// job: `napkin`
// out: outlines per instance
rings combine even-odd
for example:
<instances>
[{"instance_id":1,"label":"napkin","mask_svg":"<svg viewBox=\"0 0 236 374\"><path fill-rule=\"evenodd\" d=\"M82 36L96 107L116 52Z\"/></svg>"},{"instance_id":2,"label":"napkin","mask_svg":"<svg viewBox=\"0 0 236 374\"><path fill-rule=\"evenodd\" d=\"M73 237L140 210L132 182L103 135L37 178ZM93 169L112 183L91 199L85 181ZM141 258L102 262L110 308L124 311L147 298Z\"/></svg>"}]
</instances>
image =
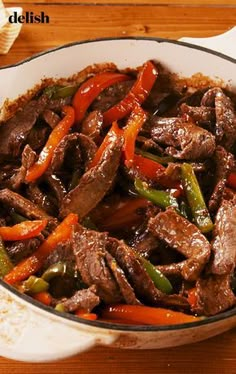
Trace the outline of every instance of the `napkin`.
<instances>
[{"instance_id":1,"label":"napkin","mask_svg":"<svg viewBox=\"0 0 236 374\"><path fill-rule=\"evenodd\" d=\"M18 16L22 14L22 8L18 7L10 8L5 8L3 3L2 0L0 0L0 55L3 54L7 54L13 44L15 40L18 36L20 32L22 25L23 24L19 23L13 24L9 23L9 16L13 14L13 12L17 12Z\"/></svg>"}]
</instances>

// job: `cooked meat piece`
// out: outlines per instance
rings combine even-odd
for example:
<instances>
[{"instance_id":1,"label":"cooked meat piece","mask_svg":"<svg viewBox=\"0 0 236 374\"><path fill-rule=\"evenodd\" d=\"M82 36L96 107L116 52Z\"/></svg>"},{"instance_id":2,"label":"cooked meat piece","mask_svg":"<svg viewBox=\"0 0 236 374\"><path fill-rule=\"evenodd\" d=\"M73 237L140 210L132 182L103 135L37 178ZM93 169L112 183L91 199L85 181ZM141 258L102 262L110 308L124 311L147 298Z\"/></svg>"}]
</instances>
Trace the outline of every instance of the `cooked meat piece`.
<instances>
[{"instance_id":1,"label":"cooked meat piece","mask_svg":"<svg viewBox=\"0 0 236 374\"><path fill-rule=\"evenodd\" d=\"M4 204L11 208L14 208L16 211L29 219L42 219L46 218L53 219L46 212L38 207L33 203L29 200L25 198L21 195L8 189L2 189L4 190L0 190L0 201Z\"/></svg>"},{"instance_id":2,"label":"cooked meat piece","mask_svg":"<svg viewBox=\"0 0 236 374\"><path fill-rule=\"evenodd\" d=\"M176 310L184 312L189 312L190 308L190 306L187 299L183 296L178 294L173 294L171 295L165 295L163 296L160 304L166 308L178 309Z\"/></svg>"},{"instance_id":3,"label":"cooked meat piece","mask_svg":"<svg viewBox=\"0 0 236 374\"><path fill-rule=\"evenodd\" d=\"M37 119L42 112L45 108L47 103L46 99L41 97L41 98L37 100L33 100L27 103L22 110L18 110L16 114L10 119L6 122L1 125L0 130L0 154L6 156L11 156L15 157L19 156L21 150L21 146L23 145L30 131L36 123Z\"/></svg>"},{"instance_id":4,"label":"cooked meat piece","mask_svg":"<svg viewBox=\"0 0 236 374\"><path fill-rule=\"evenodd\" d=\"M17 264L22 260L26 258L32 254L37 249L40 244L40 240L37 238L30 238L32 239L28 239L20 241L8 242L6 245L5 243L7 252L11 259L14 264Z\"/></svg>"},{"instance_id":5,"label":"cooked meat piece","mask_svg":"<svg viewBox=\"0 0 236 374\"><path fill-rule=\"evenodd\" d=\"M197 314L202 315L209 316L217 314L226 310L232 307L235 303L236 299L230 285L230 277L227 275L212 275L205 279L199 279L196 283L196 290L197 300L196 307L192 311Z\"/></svg>"},{"instance_id":6,"label":"cooked meat piece","mask_svg":"<svg viewBox=\"0 0 236 374\"><path fill-rule=\"evenodd\" d=\"M59 178L54 174L52 174L46 173L44 177L44 181L47 182L51 189L53 193L53 195L55 195L58 202L59 203L60 203L66 194L66 190L63 184Z\"/></svg>"},{"instance_id":7,"label":"cooked meat piece","mask_svg":"<svg viewBox=\"0 0 236 374\"><path fill-rule=\"evenodd\" d=\"M153 152L158 154L162 154L164 151L162 147L155 142L154 141L153 139L147 138L144 136L138 135L137 139L136 140L142 150L147 151ZM141 130L142 132L142 129Z\"/></svg>"},{"instance_id":8,"label":"cooked meat piece","mask_svg":"<svg viewBox=\"0 0 236 374\"><path fill-rule=\"evenodd\" d=\"M55 206L49 198L47 194L43 192L42 191L36 183L30 183L27 187L26 192L27 198L38 207L50 215L55 215L56 213L56 208Z\"/></svg>"},{"instance_id":9,"label":"cooked meat piece","mask_svg":"<svg viewBox=\"0 0 236 374\"><path fill-rule=\"evenodd\" d=\"M107 110L114 105L123 99L130 89L134 83L134 82L135 81L132 80L128 81L124 81L113 85L107 88L102 92L101 92L93 103L92 102L91 109L94 110L99 110L103 112Z\"/></svg>"},{"instance_id":10,"label":"cooked meat piece","mask_svg":"<svg viewBox=\"0 0 236 374\"><path fill-rule=\"evenodd\" d=\"M167 146L165 151L176 158L190 160L202 159L210 157L213 153L215 149L215 141L214 137L211 133L204 129L197 126L191 122L184 122L184 120L180 118L165 118L153 117L153 127L151 131L152 138L156 141Z\"/></svg>"},{"instance_id":11,"label":"cooked meat piece","mask_svg":"<svg viewBox=\"0 0 236 374\"><path fill-rule=\"evenodd\" d=\"M197 125L202 126L210 130L210 132L213 128L213 124L215 124L216 117L214 108L210 107L201 106L197 107L193 106L193 107L188 105L185 103L183 103L180 108L182 113L187 114L190 118L191 116L192 121L196 123Z\"/></svg>"},{"instance_id":12,"label":"cooked meat piece","mask_svg":"<svg viewBox=\"0 0 236 374\"><path fill-rule=\"evenodd\" d=\"M97 296L96 291L96 287L97 286L93 285L87 289L84 289L76 291L74 295L68 299L64 301L60 301L60 302L64 307L65 312L73 312L80 308L81 308L86 311L84 312L90 313L100 302L100 298Z\"/></svg>"},{"instance_id":13,"label":"cooked meat piece","mask_svg":"<svg viewBox=\"0 0 236 374\"><path fill-rule=\"evenodd\" d=\"M52 110L52 111L61 113L63 106L72 104L71 103L71 97L65 97L67 98L50 99L49 100L47 104L47 109Z\"/></svg>"},{"instance_id":14,"label":"cooked meat piece","mask_svg":"<svg viewBox=\"0 0 236 374\"><path fill-rule=\"evenodd\" d=\"M86 171L89 164L94 157L97 150L97 147L95 143L90 137L86 135L81 133L82 134L78 134L79 141L80 147L81 152L83 161L85 165L85 169Z\"/></svg>"},{"instance_id":15,"label":"cooked meat piece","mask_svg":"<svg viewBox=\"0 0 236 374\"><path fill-rule=\"evenodd\" d=\"M135 236L130 244L132 248L144 258L148 258L152 253L158 246L159 242L156 236L155 236L150 232L146 229L146 230L136 235Z\"/></svg>"},{"instance_id":16,"label":"cooked meat piece","mask_svg":"<svg viewBox=\"0 0 236 374\"><path fill-rule=\"evenodd\" d=\"M79 146L78 141L79 134L75 133L70 133L72 134L65 135L61 141L57 146L54 152L52 160L50 165L50 169L49 173L56 172L62 167L66 157L67 153L71 156L72 154L73 156L73 164L76 163L78 167L81 162L81 154Z\"/></svg>"},{"instance_id":17,"label":"cooked meat piece","mask_svg":"<svg viewBox=\"0 0 236 374\"><path fill-rule=\"evenodd\" d=\"M203 88L196 90L193 91L193 90L191 87L189 91L189 88L185 96L180 100L179 105L182 103L185 103L190 106L196 106L207 105L202 103L202 99L204 94L210 89L208 88Z\"/></svg>"},{"instance_id":18,"label":"cooked meat piece","mask_svg":"<svg viewBox=\"0 0 236 374\"><path fill-rule=\"evenodd\" d=\"M179 252L187 258L177 267L181 266L181 273L184 279L192 281L197 279L209 259L210 253L210 244L205 237L196 226L181 216L172 208L168 208L165 212L158 213L155 218L150 219L148 227L150 231L160 239L166 242L171 247Z\"/></svg>"},{"instance_id":19,"label":"cooked meat piece","mask_svg":"<svg viewBox=\"0 0 236 374\"><path fill-rule=\"evenodd\" d=\"M106 249L108 237L106 233L86 229L78 225L77 230L73 235L72 246L76 259L76 266L81 275L83 281L87 286L96 285L97 287L97 293L102 300L107 303L115 303L122 302L123 298L121 294L117 283L106 263Z\"/></svg>"},{"instance_id":20,"label":"cooked meat piece","mask_svg":"<svg viewBox=\"0 0 236 374\"><path fill-rule=\"evenodd\" d=\"M59 123L61 119L60 116L51 110L50 109L46 109L42 114L43 118L48 125L53 129Z\"/></svg>"},{"instance_id":21,"label":"cooked meat piece","mask_svg":"<svg viewBox=\"0 0 236 374\"><path fill-rule=\"evenodd\" d=\"M76 260L72 247L70 240L61 243L57 245L57 246L48 256L44 261L42 269L42 273L43 272L49 268L50 266L59 262L65 263L72 273L75 271L75 266Z\"/></svg>"},{"instance_id":22,"label":"cooked meat piece","mask_svg":"<svg viewBox=\"0 0 236 374\"><path fill-rule=\"evenodd\" d=\"M31 148L28 144L24 147L24 149L21 156L21 163L22 163L21 167L17 170L16 174L13 175L10 180L10 184L12 189L17 190L21 185L24 182L27 171L33 164L34 163L36 158L36 154Z\"/></svg>"},{"instance_id":23,"label":"cooked meat piece","mask_svg":"<svg viewBox=\"0 0 236 374\"><path fill-rule=\"evenodd\" d=\"M158 305L163 295L161 291L156 288L152 280L146 271L135 253L132 248L127 245L121 240L120 241L114 238L109 238L110 245L107 248L111 254L116 260L119 265L123 270L128 280L134 288L135 293L140 300L147 303L151 305Z\"/></svg>"},{"instance_id":24,"label":"cooked meat piece","mask_svg":"<svg viewBox=\"0 0 236 374\"><path fill-rule=\"evenodd\" d=\"M223 147L217 145L214 156L215 164L215 187L208 204L211 212L215 212L218 208L221 202L227 178L232 170L234 168L235 164L234 156L230 153L226 151Z\"/></svg>"},{"instance_id":25,"label":"cooked meat piece","mask_svg":"<svg viewBox=\"0 0 236 374\"><path fill-rule=\"evenodd\" d=\"M202 102L210 106L215 106L216 118L215 130L216 138L217 143L222 145L228 150L230 150L234 144L236 140L236 114L233 103L229 97L225 95L221 88L215 87L206 92L202 100Z\"/></svg>"},{"instance_id":26,"label":"cooked meat piece","mask_svg":"<svg viewBox=\"0 0 236 374\"><path fill-rule=\"evenodd\" d=\"M103 117L101 112L97 110L96 111L90 112L87 117L83 120L81 127L81 133L88 136L92 139L96 141L97 138L99 137L103 122Z\"/></svg>"},{"instance_id":27,"label":"cooked meat piece","mask_svg":"<svg viewBox=\"0 0 236 374\"><path fill-rule=\"evenodd\" d=\"M106 259L108 266L113 274L120 288L120 291L122 294L126 303L132 305L139 305L141 304L139 300L136 297L133 289L127 280L127 279L122 269L118 265L116 260L112 257L110 253L106 252Z\"/></svg>"},{"instance_id":28,"label":"cooked meat piece","mask_svg":"<svg viewBox=\"0 0 236 374\"><path fill-rule=\"evenodd\" d=\"M50 128L47 126L43 124L38 125L37 123L31 130L26 140L29 145L34 151L38 151L42 149L46 142L49 136L50 132Z\"/></svg>"},{"instance_id":29,"label":"cooked meat piece","mask_svg":"<svg viewBox=\"0 0 236 374\"><path fill-rule=\"evenodd\" d=\"M212 242L212 247L214 255L212 264L210 269L212 273L217 274L228 274L233 273L234 269L236 265L236 199L231 200L224 200L221 205L217 213L215 220L215 226L213 234L214 238Z\"/></svg>"},{"instance_id":30,"label":"cooked meat piece","mask_svg":"<svg viewBox=\"0 0 236 374\"><path fill-rule=\"evenodd\" d=\"M119 165L123 140L119 138L108 146L104 152L99 163L94 167L87 171L81 178L78 185L66 195L62 202L60 212L61 218L72 212L77 213L81 219L88 214L102 199L111 187L116 176Z\"/></svg>"}]
</instances>

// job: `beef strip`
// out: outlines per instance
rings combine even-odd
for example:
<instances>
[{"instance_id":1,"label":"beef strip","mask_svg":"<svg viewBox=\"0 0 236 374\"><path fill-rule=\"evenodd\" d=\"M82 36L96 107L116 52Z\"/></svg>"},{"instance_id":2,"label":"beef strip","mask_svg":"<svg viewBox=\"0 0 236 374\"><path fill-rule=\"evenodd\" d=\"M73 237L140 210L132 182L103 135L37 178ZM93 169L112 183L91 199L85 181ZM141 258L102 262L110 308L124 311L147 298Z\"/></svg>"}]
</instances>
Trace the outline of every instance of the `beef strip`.
<instances>
[{"instance_id":1,"label":"beef strip","mask_svg":"<svg viewBox=\"0 0 236 374\"><path fill-rule=\"evenodd\" d=\"M34 151L38 151L42 149L42 148L45 144L49 136L50 132L50 128L47 126L43 124L38 125L37 123L31 130L28 136L27 137L27 143Z\"/></svg>"},{"instance_id":2,"label":"beef strip","mask_svg":"<svg viewBox=\"0 0 236 374\"><path fill-rule=\"evenodd\" d=\"M80 149L83 161L85 166L85 169L86 171L91 161L94 157L97 150L97 147L94 141L88 136L84 134L80 133L78 135L80 147Z\"/></svg>"},{"instance_id":3,"label":"beef strip","mask_svg":"<svg viewBox=\"0 0 236 374\"><path fill-rule=\"evenodd\" d=\"M47 123L53 130L56 126L61 120L60 116L51 110L50 109L47 109L43 112L42 116L46 123Z\"/></svg>"},{"instance_id":4,"label":"beef strip","mask_svg":"<svg viewBox=\"0 0 236 374\"><path fill-rule=\"evenodd\" d=\"M73 162L76 162L78 168L81 158L81 153L79 148L78 139L79 134L75 133L70 133L72 134L65 135L61 141L57 146L54 152L51 163L49 172L50 174L56 172L61 169L65 160L67 153L68 152L71 156L73 153Z\"/></svg>"},{"instance_id":5,"label":"beef strip","mask_svg":"<svg viewBox=\"0 0 236 374\"><path fill-rule=\"evenodd\" d=\"M226 310L230 308L234 305L236 300L233 292L230 286L230 277L227 275L212 275L204 279L199 279L196 283L196 297L197 295L196 305L193 309L192 312L202 315L209 316L217 314Z\"/></svg>"},{"instance_id":6,"label":"beef strip","mask_svg":"<svg viewBox=\"0 0 236 374\"><path fill-rule=\"evenodd\" d=\"M213 260L210 271L215 274L229 274L233 272L236 265L236 200L235 198L232 200L224 200L221 205L216 215L215 222L215 227L213 233L214 238L212 242L212 247L214 255Z\"/></svg>"},{"instance_id":7,"label":"beef strip","mask_svg":"<svg viewBox=\"0 0 236 374\"><path fill-rule=\"evenodd\" d=\"M61 113L63 106L72 104L71 103L71 97L65 97L67 98L63 98L53 99L51 97L48 101L47 105L47 109L52 110L52 111Z\"/></svg>"},{"instance_id":8,"label":"beef strip","mask_svg":"<svg viewBox=\"0 0 236 374\"><path fill-rule=\"evenodd\" d=\"M120 291L122 294L126 303L132 305L139 305L141 304L139 300L137 299L135 295L134 290L130 284L129 283L124 273L124 272L119 266L116 260L112 257L110 253L106 252L106 258L107 264L114 276L120 288Z\"/></svg>"},{"instance_id":9,"label":"beef strip","mask_svg":"<svg viewBox=\"0 0 236 374\"><path fill-rule=\"evenodd\" d=\"M76 266L81 275L83 281L86 285L90 286L95 284L97 287L97 293L102 300L107 303L117 303L123 301L123 297L120 292L118 285L112 273L106 263L106 249L108 237L106 233L86 229L78 225L77 230L73 235L72 244L73 251L76 258Z\"/></svg>"},{"instance_id":10,"label":"beef strip","mask_svg":"<svg viewBox=\"0 0 236 374\"><path fill-rule=\"evenodd\" d=\"M81 127L81 133L88 136L92 139L96 141L97 140L100 134L101 128L102 130L103 118L102 114L100 111L96 110L97 111L90 112L87 117L83 120Z\"/></svg>"},{"instance_id":11,"label":"beef strip","mask_svg":"<svg viewBox=\"0 0 236 374\"><path fill-rule=\"evenodd\" d=\"M50 215L55 215L56 213L56 208L55 206L49 198L48 195L43 192L39 187L37 183L30 183L27 187L26 192L27 198L38 207Z\"/></svg>"},{"instance_id":12,"label":"beef strip","mask_svg":"<svg viewBox=\"0 0 236 374\"><path fill-rule=\"evenodd\" d=\"M67 241L59 243L56 247L47 257L44 261L42 269L42 273L43 272L50 267L50 266L59 262L66 263L67 266L72 274L75 270L75 266L76 260L74 253L72 249L72 245L69 239Z\"/></svg>"},{"instance_id":13,"label":"beef strip","mask_svg":"<svg viewBox=\"0 0 236 374\"><path fill-rule=\"evenodd\" d=\"M121 240L120 241L114 238L109 238L109 242L110 244L108 248L109 252L116 260L118 264L123 270L128 280L134 288L135 293L140 300L145 302L151 305L159 305L161 299L163 295L161 291L156 288L152 280L148 274L143 267L140 261L135 253L132 248L127 245Z\"/></svg>"},{"instance_id":14,"label":"beef strip","mask_svg":"<svg viewBox=\"0 0 236 374\"><path fill-rule=\"evenodd\" d=\"M151 131L151 135L154 140L163 144L168 147L164 150L169 154L180 159L192 160L208 158L212 155L215 149L215 141L214 137L211 133L204 129L197 126L192 122L184 122L184 120L176 117L170 118L153 117L153 127Z\"/></svg>"},{"instance_id":15,"label":"beef strip","mask_svg":"<svg viewBox=\"0 0 236 374\"><path fill-rule=\"evenodd\" d=\"M36 158L36 154L31 148L28 144L24 147L24 149L21 156L21 166L13 176L11 177L10 182L10 187L15 190L19 189L22 183L24 182L26 174L28 170L33 164L34 163Z\"/></svg>"},{"instance_id":16,"label":"beef strip","mask_svg":"<svg viewBox=\"0 0 236 374\"><path fill-rule=\"evenodd\" d=\"M1 202L9 207L14 208L16 211L29 219L53 219L53 218L49 216L46 212L38 207L32 202L21 195L6 188L7 189L0 190L0 200Z\"/></svg>"},{"instance_id":17,"label":"beef strip","mask_svg":"<svg viewBox=\"0 0 236 374\"><path fill-rule=\"evenodd\" d=\"M150 219L148 227L150 231L160 239L167 243L171 247L179 252L187 258L187 259L176 265L178 272L180 267L183 278L190 281L196 280L199 276L209 259L210 253L210 244L205 237L196 226L181 216L172 208L168 208L165 212L158 213L155 218ZM169 265L173 268L173 264Z\"/></svg>"},{"instance_id":18,"label":"beef strip","mask_svg":"<svg viewBox=\"0 0 236 374\"><path fill-rule=\"evenodd\" d=\"M214 108L210 107L200 106L198 107L190 106L185 103L183 103L180 108L182 114L187 114L198 126L202 126L210 131L212 131L213 127L213 124L215 124L216 117L215 116L215 112Z\"/></svg>"},{"instance_id":19,"label":"beef strip","mask_svg":"<svg viewBox=\"0 0 236 374\"><path fill-rule=\"evenodd\" d=\"M54 174L49 173L45 173L44 177L44 181L49 185L58 202L58 204L60 204L67 192L63 184L59 178Z\"/></svg>"},{"instance_id":20,"label":"beef strip","mask_svg":"<svg viewBox=\"0 0 236 374\"><path fill-rule=\"evenodd\" d=\"M74 295L67 299L63 301L63 300L58 302L63 305L65 312L73 312L79 309L80 308L84 310L85 312L90 313L100 302L100 298L96 295L97 290L95 285L92 285L92 286L86 289L79 290L74 293Z\"/></svg>"},{"instance_id":21,"label":"beef strip","mask_svg":"<svg viewBox=\"0 0 236 374\"><path fill-rule=\"evenodd\" d=\"M202 105L215 106L216 120L215 128L216 142L222 145L228 150L230 150L234 144L236 140L236 115L233 103L229 97L225 95L221 88L215 87L206 92L202 100Z\"/></svg>"},{"instance_id":22,"label":"beef strip","mask_svg":"<svg viewBox=\"0 0 236 374\"><path fill-rule=\"evenodd\" d=\"M11 259L14 264L17 264L22 260L26 258L32 254L39 246L41 242L39 238L32 238L30 239L23 240L21 241L7 242L6 247L7 252Z\"/></svg>"},{"instance_id":23,"label":"beef strip","mask_svg":"<svg viewBox=\"0 0 236 374\"><path fill-rule=\"evenodd\" d=\"M213 212L217 211L218 208L221 202L227 178L232 170L234 168L235 164L234 156L230 153L225 150L222 146L217 146L215 152L214 156L215 166L215 186L212 194L208 204L210 211Z\"/></svg>"},{"instance_id":24,"label":"beef strip","mask_svg":"<svg viewBox=\"0 0 236 374\"><path fill-rule=\"evenodd\" d=\"M37 100L32 100L27 103L22 109L17 111L15 115L10 119L1 125L0 130L0 154L3 156L11 156L15 157L19 156L21 149L22 144L26 141L28 134L35 124L39 116L45 108L47 104L47 102L45 98L42 97Z\"/></svg>"},{"instance_id":25,"label":"beef strip","mask_svg":"<svg viewBox=\"0 0 236 374\"><path fill-rule=\"evenodd\" d=\"M81 219L88 214L102 199L111 187L116 176L120 161L123 139L120 138L113 141L106 149L102 155L101 159L97 165L86 172L81 178L78 185L66 195L62 202L60 212L61 218L72 212L77 213Z\"/></svg>"}]
</instances>

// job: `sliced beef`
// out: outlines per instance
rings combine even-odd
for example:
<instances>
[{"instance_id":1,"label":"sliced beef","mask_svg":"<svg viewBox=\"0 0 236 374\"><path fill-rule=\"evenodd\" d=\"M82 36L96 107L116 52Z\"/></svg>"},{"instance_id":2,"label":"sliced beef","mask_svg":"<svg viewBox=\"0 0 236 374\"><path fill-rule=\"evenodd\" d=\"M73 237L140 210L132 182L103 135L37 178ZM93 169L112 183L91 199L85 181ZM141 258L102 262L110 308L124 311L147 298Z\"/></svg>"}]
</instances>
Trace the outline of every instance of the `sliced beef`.
<instances>
[{"instance_id":1,"label":"sliced beef","mask_svg":"<svg viewBox=\"0 0 236 374\"><path fill-rule=\"evenodd\" d=\"M47 173L46 173L43 179L49 186L54 196L56 197L58 204L59 205L63 199L67 192L62 182L55 174Z\"/></svg>"},{"instance_id":2,"label":"sliced beef","mask_svg":"<svg viewBox=\"0 0 236 374\"><path fill-rule=\"evenodd\" d=\"M172 208L168 208L165 212L158 213L155 218L151 218L148 226L150 231L160 239L162 240L171 247L179 252L187 258L187 259L182 262L181 265L177 264L178 273L181 266L181 274L184 279L192 281L197 279L208 261L210 254L210 244L205 237L196 226L181 216ZM171 265L173 269L173 264Z\"/></svg>"},{"instance_id":3,"label":"sliced beef","mask_svg":"<svg viewBox=\"0 0 236 374\"><path fill-rule=\"evenodd\" d=\"M32 202L21 195L8 189L2 189L4 190L0 190L0 201L7 206L11 208L14 208L16 211L29 219L42 219L46 218L53 219L46 212L38 207Z\"/></svg>"},{"instance_id":4,"label":"sliced beef","mask_svg":"<svg viewBox=\"0 0 236 374\"><path fill-rule=\"evenodd\" d=\"M44 110L47 104L46 98L41 98L37 100L33 100L29 102L10 119L6 122L1 125L0 130L0 154L3 156L11 156L15 157L19 155L21 150L21 147L24 143L30 131L35 124L39 116Z\"/></svg>"},{"instance_id":5,"label":"sliced beef","mask_svg":"<svg viewBox=\"0 0 236 374\"><path fill-rule=\"evenodd\" d=\"M212 242L212 247L214 255L212 264L210 269L212 273L217 274L229 274L233 272L235 268L236 264L236 200L235 198L232 200L224 200L221 205L217 213L215 221L215 226L213 234L214 238Z\"/></svg>"},{"instance_id":6,"label":"sliced beef","mask_svg":"<svg viewBox=\"0 0 236 374\"><path fill-rule=\"evenodd\" d=\"M159 242L159 241L156 236L155 236L150 232L146 229L140 233L137 233L130 244L133 249L143 257L146 258L150 257L150 256L154 250L158 248Z\"/></svg>"},{"instance_id":7,"label":"sliced beef","mask_svg":"<svg viewBox=\"0 0 236 374\"><path fill-rule=\"evenodd\" d=\"M36 250L39 246L41 242L38 238L30 238L32 239L28 239L20 241L8 242L6 245L5 243L7 252L11 259L14 264L17 264L22 260L26 258L36 251Z\"/></svg>"},{"instance_id":8,"label":"sliced beef","mask_svg":"<svg viewBox=\"0 0 236 374\"><path fill-rule=\"evenodd\" d=\"M66 263L67 266L72 274L75 270L76 260L72 247L70 240L66 241L58 244L56 248L52 251L44 261L42 269L42 273L43 272L49 268L50 266L59 262Z\"/></svg>"},{"instance_id":9,"label":"sliced beef","mask_svg":"<svg viewBox=\"0 0 236 374\"><path fill-rule=\"evenodd\" d=\"M87 286L96 285L97 287L97 293L102 300L107 303L115 303L122 302L123 298L120 292L119 287L112 273L106 263L106 249L108 237L106 233L86 229L81 226L78 226L77 231L73 234L72 245L73 251L76 258L76 266L81 275L83 281Z\"/></svg>"},{"instance_id":10,"label":"sliced beef","mask_svg":"<svg viewBox=\"0 0 236 374\"><path fill-rule=\"evenodd\" d=\"M217 145L214 156L215 166L215 187L212 194L208 205L211 212L215 212L218 208L221 202L226 182L227 178L234 167L235 166L235 162L234 157L231 153L226 151L223 147Z\"/></svg>"},{"instance_id":11,"label":"sliced beef","mask_svg":"<svg viewBox=\"0 0 236 374\"><path fill-rule=\"evenodd\" d=\"M236 140L236 114L232 100L223 92L221 88L215 87L206 92L202 100L202 104L215 107L216 118L215 131L216 139L217 143L222 145L228 150L230 150L234 144Z\"/></svg>"},{"instance_id":12,"label":"sliced beef","mask_svg":"<svg viewBox=\"0 0 236 374\"><path fill-rule=\"evenodd\" d=\"M55 128L58 123L59 123L61 119L60 116L51 110L50 109L46 109L43 113L42 116L46 123L53 129Z\"/></svg>"},{"instance_id":13,"label":"sliced beef","mask_svg":"<svg viewBox=\"0 0 236 374\"><path fill-rule=\"evenodd\" d=\"M15 190L19 189L21 185L25 180L25 177L28 170L33 164L34 163L36 158L36 154L31 148L28 144L24 147L24 149L21 156L21 166L11 178L10 181L10 187Z\"/></svg>"},{"instance_id":14,"label":"sliced beef","mask_svg":"<svg viewBox=\"0 0 236 374\"><path fill-rule=\"evenodd\" d=\"M47 104L47 109L52 110L52 111L61 113L63 106L72 104L71 103L71 97L65 97L67 98L50 99L49 100Z\"/></svg>"},{"instance_id":15,"label":"sliced beef","mask_svg":"<svg viewBox=\"0 0 236 374\"><path fill-rule=\"evenodd\" d=\"M133 287L136 294L140 300L149 304L150 305L158 305L163 295L161 291L156 288L152 280L143 267L140 261L135 253L132 248L127 245L122 241L120 241L114 238L109 239L110 244L108 249L111 254L116 260L119 265L123 270L128 280Z\"/></svg>"},{"instance_id":16,"label":"sliced beef","mask_svg":"<svg viewBox=\"0 0 236 374\"><path fill-rule=\"evenodd\" d=\"M73 212L78 214L81 219L88 214L102 199L110 189L116 176L120 161L122 146L123 142L120 137L109 145L104 152L99 163L94 167L87 171L81 178L78 185L66 195L62 202L60 213L61 217L65 217L69 213Z\"/></svg>"},{"instance_id":17,"label":"sliced beef","mask_svg":"<svg viewBox=\"0 0 236 374\"><path fill-rule=\"evenodd\" d=\"M87 117L83 120L81 127L81 133L88 136L92 139L96 141L97 140L100 134L101 128L102 130L103 118L102 114L100 111L96 110L97 111L90 112Z\"/></svg>"},{"instance_id":18,"label":"sliced beef","mask_svg":"<svg viewBox=\"0 0 236 374\"><path fill-rule=\"evenodd\" d=\"M196 283L196 294L197 298L196 305L192 311L200 315L211 316L222 312L230 308L234 305L236 300L233 292L230 286L230 277L227 275L212 275L207 278L203 279L199 279Z\"/></svg>"},{"instance_id":19,"label":"sliced beef","mask_svg":"<svg viewBox=\"0 0 236 374\"><path fill-rule=\"evenodd\" d=\"M56 213L56 207L49 198L47 194L42 191L39 187L37 183L30 183L27 187L26 194L29 200L45 212L50 215L55 215Z\"/></svg>"},{"instance_id":20,"label":"sliced beef","mask_svg":"<svg viewBox=\"0 0 236 374\"><path fill-rule=\"evenodd\" d=\"M76 162L76 166L78 167L81 162L81 153L79 148L78 139L79 134L75 133L65 135L61 141L57 146L54 152L50 167L50 173L58 171L62 167L68 152L71 156L73 153L73 163Z\"/></svg>"},{"instance_id":21,"label":"sliced beef","mask_svg":"<svg viewBox=\"0 0 236 374\"><path fill-rule=\"evenodd\" d=\"M80 308L84 310L85 312L90 313L100 302L100 298L96 295L97 290L95 285L92 285L92 286L86 289L84 289L76 291L74 295L64 301L60 301L60 302L64 307L65 312L73 312Z\"/></svg>"},{"instance_id":22,"label":"sliced beef","mask_svg":"<svg viewBox=\"0 0 236 374\"><path fill-rule=\"evenodd\" d=\"M185 103L183 103L180 108L182 113L183 114L187 114L193 121L195 123L198 125L210 130L211 131L213 130L213 126L215 123L216 117L214 108L210 107L201 106L197 107L193 106L193 107L188 105Z\"/></svg>"},{"instance_id":23,"label":"sliced beef","mask_svg":"<svg viewBox=\"0 0 236 374\"><path fill-rule=\"evenodd\" d=\"M36 124L30 131L26 141L33 150L39 152L43 147L45 145L50 133L50 129L47 125L43 124Z\"/></svg>"},{"instance_id":24,"label":"sliced beef","mask_svg":"<svg viewBox=\"0 0 236 374\"><path fill-rule=\"evenodd\" d=\"M86 171L89 165L89 164L94 157L97 150L97 147L94 141L88 136L84 134L80 133L81 134L78 134L79 141L81 154L82 154L82 158L85 165L85 166Z\"/></svg>"},{"instance_id":25,"label":"sliced beef","mask_svg":"<svg viewBox=\"0 0 236 374\"><path fill-rule=\"evenodd\" d=\"M153 127L151 131L151 137L156 141L168 147L165 150L167 153L176 158L190 160L202 159L210 157L213 153L215 149L215 141L214 137L211 133L204 129L197 126L192 122L184 122L184 120L176 117L170 118L153 117Z\"/></svg>"},{"instance_id":26,"label":"sliced beef","mask_svg":"<svg viewBox=\"0 0 236 374\"><path fill-rule=\"evenodd\" d=\"M134 290L128 281L123 271L118 264L116 260L112 257L110 253L106 252L106 259L108 266L113 274L120 288L120 292L121 292L126 303L132 305L139 305L141 304L139 300L137 299L135 295Z\"/></svg>"}]
</instances>

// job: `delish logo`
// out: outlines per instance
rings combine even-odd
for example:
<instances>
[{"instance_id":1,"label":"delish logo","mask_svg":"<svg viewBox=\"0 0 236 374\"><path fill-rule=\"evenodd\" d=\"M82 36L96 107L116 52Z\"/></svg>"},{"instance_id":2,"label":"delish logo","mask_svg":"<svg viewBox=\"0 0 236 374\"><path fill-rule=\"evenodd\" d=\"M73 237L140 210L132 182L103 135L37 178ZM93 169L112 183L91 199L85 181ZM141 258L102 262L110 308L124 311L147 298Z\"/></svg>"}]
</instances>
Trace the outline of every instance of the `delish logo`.
<instances>
[{"instance_id":1,"label":"delish logo","mask_svg":"<svg viewBox=\"0 0 236 374\"><path fill-rule=\"evenodd\" d=\"M41 10L40 14L35 14L34 12L30 11L26 11L24 15L19 15L15 10L12 15L10 15L8 19L11 24L15 24L19 23L24 24L22 23L31 24L38 23L36 24L42 23L40 24L49 23L50 21L50 17L47 15L42 11Z\"/></svg>"}]
</instances>

